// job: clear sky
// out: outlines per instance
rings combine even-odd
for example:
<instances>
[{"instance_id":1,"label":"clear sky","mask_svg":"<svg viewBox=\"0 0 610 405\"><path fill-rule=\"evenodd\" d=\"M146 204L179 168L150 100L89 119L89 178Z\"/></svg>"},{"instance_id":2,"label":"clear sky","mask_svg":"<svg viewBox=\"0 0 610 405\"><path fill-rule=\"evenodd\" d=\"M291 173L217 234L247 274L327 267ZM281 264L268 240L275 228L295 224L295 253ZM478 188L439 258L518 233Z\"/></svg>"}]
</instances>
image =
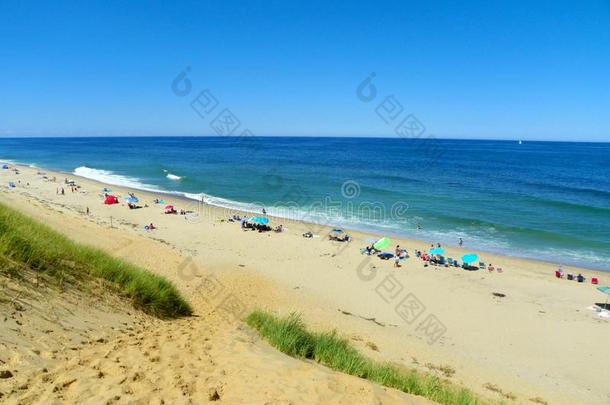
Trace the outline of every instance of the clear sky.
<instances>
[{"instance_id":1,"label":"clear sky","mask_svg":"<svg viewBox=\"0 0 610 405\"><path fill-rule=\"evenodd\" d=\"M214 135L209 123L214 117L201 118L190 107L191 100L206 88L220 102L217 110L228 107L249 130L258 135L391 136L395 127L384 122L374 110L390 94L404 107L404 114L414 114L425 126L428 133L438 137L502 139L585 140L610 141L610 0L574 1L344 1L212 1L186 2L91 1L81 2L0 0L0 135ZM367 104L356 97L356 87L373 71L377 97ZM171 91L172 80L188 65L192 92L180 98Z\"/></svg>"}]
</instances>

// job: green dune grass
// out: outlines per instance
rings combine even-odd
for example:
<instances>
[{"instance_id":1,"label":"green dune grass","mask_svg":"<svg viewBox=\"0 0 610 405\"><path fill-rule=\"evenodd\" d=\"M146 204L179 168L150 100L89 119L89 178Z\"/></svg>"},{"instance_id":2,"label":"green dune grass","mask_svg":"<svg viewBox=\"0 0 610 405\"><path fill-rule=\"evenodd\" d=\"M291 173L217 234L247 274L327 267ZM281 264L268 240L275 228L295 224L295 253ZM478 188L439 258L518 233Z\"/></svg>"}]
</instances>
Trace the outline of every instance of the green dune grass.
<instances>
[{"instance_id":1,"label":"green dune grass","mask_svg":"<svg viewBox=\"0 0 610 405\"><path fill-rule=\"evenodd\" d=\"M84 281L88 277L94 277L107 281L110 286L120 294L129 298L135 307L159 318L173 318L192 314L192 309L173 284L160 276L111 256L97 249L77 243L7 206L0 203L0 263L4 263L3 271L15 273L21 268L27 268L59 281L70 280Z\"/></svg>"},{"instance_id":2,"label":"green dune grass","mask_svg":"<svg viewBox=\"0 0 610 405\"><path fill-rule=\"evenodd\" d=\"M284 318L279 318L269 313L260 311L254 311L247 318L247 323L253 328L273 346L290 356L314 360L332 369L372 381L381 385L397 389L410 394L421 396L442 404L451 405L464 405L483 404L487 403L468 390L432 375L386 363L376 362L366 357L356 350L347 340L338 336L335 332L313 333L307 330L299 316L294 314Z\"/></svg>"}]
</instances>

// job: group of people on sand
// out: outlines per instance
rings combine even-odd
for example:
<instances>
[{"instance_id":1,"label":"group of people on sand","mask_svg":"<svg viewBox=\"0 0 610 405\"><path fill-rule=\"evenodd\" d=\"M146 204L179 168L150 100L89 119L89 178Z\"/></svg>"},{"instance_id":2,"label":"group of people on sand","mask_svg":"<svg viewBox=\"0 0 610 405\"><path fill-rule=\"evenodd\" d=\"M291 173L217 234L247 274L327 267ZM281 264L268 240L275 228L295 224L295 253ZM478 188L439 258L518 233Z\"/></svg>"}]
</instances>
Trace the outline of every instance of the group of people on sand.
<instances>
[{"instance_id":1,"label":"group of people on sand","mask_svg":"<svg viewBox=\"0 0 610 405\"><path fill-rule=\"evenodd\" d=\"M576 276L572 273L567 273L566 275L566 279L572 281L577 281L578 283L582 283L587 279L580 273L579 272ZM562 267L561 264L555 272L555 274L556 278L560 278L560 279L564 277L564 272ZM598 284L598 280L596 277L592 277L591 281L593 285L594 284Z\"/></svg>"},{"instance_id":2,"label":"group of people on sand","mask_svg":"<svg viewBox=\"0 0 610 405\"><path fill-rule=\"evenodd\" d=\"M248 230L257 231L260 233L264 232L273 231L277 233L280 233L284 231L284 228L282 224L279 225L274 228L266 224L251 222L248 217L234 214L225 221L230 222L239 222L241 229L245 231ZM264 208L262 212L266 212ZM220 220L223 222L225 220Z\"/></svg>"}]
</instances>

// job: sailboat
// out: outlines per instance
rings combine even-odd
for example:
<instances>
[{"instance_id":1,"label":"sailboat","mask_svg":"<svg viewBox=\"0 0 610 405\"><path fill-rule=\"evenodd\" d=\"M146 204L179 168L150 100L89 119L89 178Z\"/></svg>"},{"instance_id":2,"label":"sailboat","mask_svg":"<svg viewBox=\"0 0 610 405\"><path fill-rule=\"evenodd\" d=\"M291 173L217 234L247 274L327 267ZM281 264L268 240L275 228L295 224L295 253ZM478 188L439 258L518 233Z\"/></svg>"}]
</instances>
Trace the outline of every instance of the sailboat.
<instances>
[{"instance_id":1,"label":"sailboat","mask_svg":"<svg viewBox=\"0 0 610 405\"><path fill-rule=\"evenodd\" d=\"M520 141L519 139L518 144L521 145L522 143L521 139Z\"/></svg>"}]
</instances>

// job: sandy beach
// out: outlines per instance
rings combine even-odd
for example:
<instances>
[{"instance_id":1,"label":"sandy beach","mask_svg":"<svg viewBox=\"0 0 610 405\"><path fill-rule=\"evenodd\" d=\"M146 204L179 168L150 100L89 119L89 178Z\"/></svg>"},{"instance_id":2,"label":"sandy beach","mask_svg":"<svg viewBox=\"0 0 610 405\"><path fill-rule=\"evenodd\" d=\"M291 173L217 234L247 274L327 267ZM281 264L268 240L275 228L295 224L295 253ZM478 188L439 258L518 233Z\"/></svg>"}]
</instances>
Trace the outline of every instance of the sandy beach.
<instances>
[{"instance_id":1,"label":"sandy beach","mask_svg":"<svg viewBox=\"0 0 610 405\"><path fill-rule=\"evenodd\" d=\"M23 360L23 356L13 356L12 361L21 374L15 381L0 380L0 387L10 402L41 403L63 400L82 403L101 403L120 396L118 402L143 401L164 397L172 403L198 403L214 397L214 391L227 403L428 403L424 400L285 356L268 346L240 321L251 309L262 308L283 315L297 311L313 330L336 329L370 357L433 372L469 388L487 398L515 403L602 404L610 403L610 387L607 376L609 323L589 307L606 299L589 280L597 276L601 285L610 285L610 274L583 268L564 267L564 272L585 275L584 284L553 277L558 264L476 252L482 260L503 272L427 266L413 255L414 250L427 250L434 241L393 240L392 248L397 244L408 249L410 256L396 269L393 262L361 254L359 250L381 235L350 231L351 243L328 241L330 227L272 218L271 225L284 224L283 233L243 231L239 223L226 221L234 212L166 195L131 190L47 170L18 166L20 175L8 170L0 171L2 201L79 242L92 245L157 272L174 282L192 303L197 316L172 322L141 318L131 336L116 332L93 344L85 344L70 356L55 358L48 366L56 384L77 379L59 391L40 377L40 362ZM124 202L130 191L138 195L142 208L130 210ZM102 188L109 187L121 204L104 205ZM162 209L168 204L195 213L187 215L165 215ZM458 258L473 251L445 245L447 257ZM79 187L74 193L63 178L74 179ZM317 237L306 239L301 235L309 230ZM125 314L117 314L109 323L119 322ZM152 222L156 229L149 232L144 227ZM95 377L103 367L106 378ZM154 198L164 199L164 204L154 204ZM15 388L26 383L27 389ZM452 370L443 374L438 369Z\"/></svg>"}]
</instances>

